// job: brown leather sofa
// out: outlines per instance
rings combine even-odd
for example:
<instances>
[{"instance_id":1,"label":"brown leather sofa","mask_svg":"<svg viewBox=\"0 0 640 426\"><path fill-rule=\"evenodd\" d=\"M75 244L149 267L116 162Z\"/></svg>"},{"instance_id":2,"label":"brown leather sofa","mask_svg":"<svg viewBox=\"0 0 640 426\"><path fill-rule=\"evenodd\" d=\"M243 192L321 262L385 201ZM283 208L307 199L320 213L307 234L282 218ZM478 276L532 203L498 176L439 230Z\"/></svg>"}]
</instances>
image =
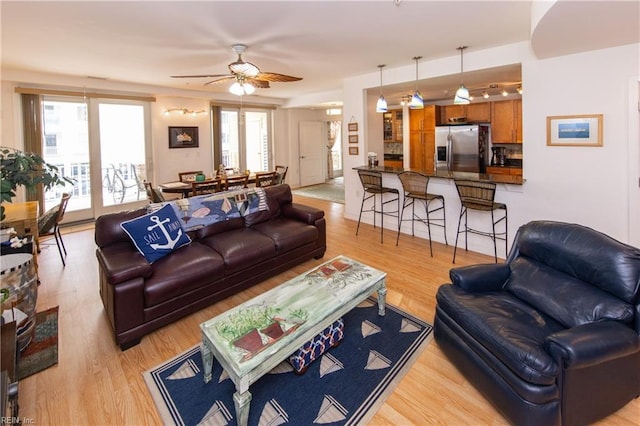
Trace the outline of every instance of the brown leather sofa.
<instances>
[{"instance_id":1,"label":"brown leather sofa","mask_svg":"<svg viewBox=\"0 0 640 426\"><path fill-rule=\"evenodd\" d=\"M124 350L139 343L142 336L312 258L322 258L326 249L326 224L323 210L293 203L290 186L284 184L265 188L268 210L210 225L189 233L192 242L150 265L138 251L120 225L122 222L146 214L146 209L103 215L97 219L95 229L96 254L99 266L101 297L114 331L116 343Z\"/></svg>"}]
</instances>

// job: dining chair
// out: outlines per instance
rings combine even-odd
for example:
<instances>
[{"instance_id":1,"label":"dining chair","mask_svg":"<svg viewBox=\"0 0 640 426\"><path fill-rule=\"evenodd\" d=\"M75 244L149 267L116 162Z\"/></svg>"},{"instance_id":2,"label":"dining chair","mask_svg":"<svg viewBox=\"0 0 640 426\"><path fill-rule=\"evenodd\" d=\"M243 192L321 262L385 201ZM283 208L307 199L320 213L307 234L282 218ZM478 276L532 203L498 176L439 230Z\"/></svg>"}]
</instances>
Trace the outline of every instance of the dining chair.
<instances>
[{"instance_id":1,"label":"dining chair","mask_svg":"<svg viewBox=\"0 0 640 426\"><path fill-rule=\"evenodd\" d=\"M248 186L248 181L249 175L239 175L235 176L230 176L223 180L224 190L233 190L247 188Z\"/></svg>"},{"instance_id":2,"label":"dining chair","mask_svg":"<svg viewBox=\"0 0 640 426\"><path fill-rule=\"evenodd\" d=\"M276 184L276 174L275 170L270 172L256 172L256 187L263 187L272 186Z\"/></svg>"},{"instance_id":3,"label":"dining chair","mask_svg":"<svg viewBox=\"0 0 640 426\"><path fill-rule=\"evenodd\" d=\"M143 181L145 191L148 199L151 203L155 203L164 202L166 201L161 191L156 188L154 188L151 182Z\"/></svg>"},{"instance_id":4,"label":"dining chair","mask_svg":"<svg viewBox=\"0 0 640 426\"><path fill-rule=\"evenodd\" d=\"M214 178L216 179L211 179L199 182L195 181L191 183L192 187L191 196L201 195L215 193L221 191L221 178Z\"/></svg>"},{"instance_id":5,"label":"dining chair","mask_svg":"<svg viewBox=\"0 0 640 426\"><path fill-rule=\"evenodd\" d=\"M67 193L63 193L60 204L50 209L38 219L38 230L39 238L43 237L52 236L55 238L56 243L63 265L66 266L65 258L67 253L60 231L59 226L63 219L71 194Z\"/></svg>"},{"instance_id":6,"label":"dining chair","mask_svg":"<svg viewBox=\"0 0 640 426\"><path fill-rule=\"evenodd\" d=\"M179 181L182 182L191 182L195 181L196 174L197 175L203 174L204 173L200 170L196 171L192 171L180 172L178 173Z\"/></svg>"},{"instance_id":7,"label":"dining chair","mask_svg":"<svg viewBox=\"0 0 640 426\"><path fill-rule=\"evenodd\" d=\"M276 184L281 184L285 182L286 175L288 170L288 166L276 165L275 167L275 171L277 175L276 180Z\"/></svg>"}]
</instances>

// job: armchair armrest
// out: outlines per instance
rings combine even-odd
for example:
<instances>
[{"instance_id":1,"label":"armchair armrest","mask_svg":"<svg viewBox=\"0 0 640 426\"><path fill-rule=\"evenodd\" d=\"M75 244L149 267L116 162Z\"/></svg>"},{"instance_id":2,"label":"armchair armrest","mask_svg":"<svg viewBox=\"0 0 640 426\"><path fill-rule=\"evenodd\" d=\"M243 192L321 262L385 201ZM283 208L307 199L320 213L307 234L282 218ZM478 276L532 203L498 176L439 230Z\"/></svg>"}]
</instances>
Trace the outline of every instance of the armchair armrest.
<instances>
[{"instance_id":1,"label":"armchair armrest","mask_svg":"<svg viewBox=\"0 0 640 426\"><path fill-rule=\"evenodd\" d=\"M545 345L550 354L557 360L561 360L562 364L570 368L581 368L586 367L640 352L640 336L632 329L624 324L612 321L604 321L586 324L561 331L547 336Z\"/></svg>"},{"instance_id":2,"label":"armchair armrest","mask_svg":"<svg viewBox=\"0 0 640 426\"><path fill-rule=\"evenodd\" d=\"M110 246L96 249L96 257L108 283L112 285L127 281L136 278L147 278L152 274L152 270L151 266L140 253L130 248L123 244L118 244Z\"/></svg>"},{"instance_id":3,"label":"armchair armrest","mask_svg":"<svg viewBox=\"0 0 640 426\"><path fill-rule=\"evenodd\" d=\"M301 221L310 225L315 225L316 221L324 217L324 211L313 207L295 203L289 203L282 206L282 214L287 217Z\"/></svg>"},{"instance_id":4,"label":"armchair armrest","mask_svg":"<svg viewBox=\"0 0 640 426\"><path fill-rule=\"evenodd\" d=\"M509 264L482 264L450 269L450 279L454 285L470 292L480 292L500 290L504 285L510 276L511 270Z\"/></svg>"}]
</instances>

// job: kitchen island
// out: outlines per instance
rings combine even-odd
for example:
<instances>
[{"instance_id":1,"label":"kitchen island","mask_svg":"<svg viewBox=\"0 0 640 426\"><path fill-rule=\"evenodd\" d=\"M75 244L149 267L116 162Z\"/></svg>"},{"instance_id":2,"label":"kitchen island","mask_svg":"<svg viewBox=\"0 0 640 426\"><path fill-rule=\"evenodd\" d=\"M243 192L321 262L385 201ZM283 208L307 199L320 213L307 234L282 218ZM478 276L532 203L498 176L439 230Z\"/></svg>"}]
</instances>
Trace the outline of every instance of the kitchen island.
<instances>
[{"instance_id":1,"label":"kitchen island","mask_svg":"<svg viewBox=\"0 0 640 426\"><path fill-rule=\"evenodd\" d=\"M454 172L427 170L409 168L382 166L372 167L366 166L353 167L354 170L361 170L376 171L384 173L393 174L397 175L405 171L411 171L421 173L427 176L435 178L452 180L455 179L468 179L499 184L522 185L525 181L522 176L505 174L489 174L465 172Z\"/></svg>"},{"instance_id":2,"label":"kitchen island","mask_svg":"<svg viewBox=\"0 0 640 426\"><path fill-rule=\"evenodd\" d=\"M520 204L524 195L524 184L526 180L517 175L438 171L409 168L381 166L371 167L366 165L351 168L356 171L361 170L382 172L383 186L399 189L401 204L404 192L398 175L405 171L418 172L430 177L428 188L429 193L442 195L445 200L447 240L451 246L455 241L461 206L454 179L467 179L497 184L496 189L495 201L505 203L509 208ZM490 239L476 235L469 234L468 246L470 250L493 255L493 245ZM357 220L362 198L362 186L358 181L358 188L353 191L355 196L352 200L347 196L347 210L344 216ZM511 223L523 223L518 214L512 215L510 210L508 229L508 242L509 246L516 230ZM482 228L491 229L490 220L474 211L472 220ZM443 229L432 228L432 240L445 244ZM415 236L427 239L428 235L426 226L415 226ZM410 236L412 232L410 220L402 224L401 232ZM393 220L385 221L385 227L394 231L398 231L398 223ZM425 218L424 206L420 202L416 206L416 214ZM362 223L373 224L373 217L370 213L362 216ZM505 259L507 254L498 248L498 257ZM464 248L464 234L458 246ZM438 256L438 251L434 245L434 256ZM428 257L428 242L425 248ZM402 246L402 236L398 247Z\"/></svg>"}]
</instances>

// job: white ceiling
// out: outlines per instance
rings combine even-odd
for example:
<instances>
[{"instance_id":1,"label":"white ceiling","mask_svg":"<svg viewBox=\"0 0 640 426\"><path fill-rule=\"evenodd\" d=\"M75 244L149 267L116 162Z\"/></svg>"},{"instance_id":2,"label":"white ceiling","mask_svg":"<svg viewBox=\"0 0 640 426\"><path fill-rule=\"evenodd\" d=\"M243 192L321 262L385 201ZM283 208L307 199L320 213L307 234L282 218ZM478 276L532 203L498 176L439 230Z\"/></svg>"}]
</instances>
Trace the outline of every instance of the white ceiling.
<instances>
[{"instance_id":1,"label":"white ceiling","mask_svg":"<svg viewBox=\"0 0 640 426\"><path fill-rule=\"evenodd\" d=\"M230 45L245 43L250 48L242 58L257 65L261 70L303 77L302 82L272 83L270 89L257 89L256 96L293 98L310 94L341 89L343 78L376 72L378 63L390 68L411 65L413 56L423 56L422 61L458 55L456 47L464 44L475 51L531 39L531 1L419 1L415 0L331 1L180 1L30 2L1 2L2 70L24 70L71 75L186 89L226 92L229 85L202 86L207 79L171 79L170 74L227 74L227 64L236 59ZM519 80L520 66L497 70L503 74L479 73L473 84L495 83L498 78ZM546 40L556 40L554 49L563 42L559 34L568 30L566 23L547 30ZM563 1L567 15L580 2ZM459 76L451 76L439 90L458 81ZM622 32L612 22L608 31ZM567 48L574 51L589 47L582 45ZM465 74L465 82L475 76Z\"/></svg>"}]
</instances>

